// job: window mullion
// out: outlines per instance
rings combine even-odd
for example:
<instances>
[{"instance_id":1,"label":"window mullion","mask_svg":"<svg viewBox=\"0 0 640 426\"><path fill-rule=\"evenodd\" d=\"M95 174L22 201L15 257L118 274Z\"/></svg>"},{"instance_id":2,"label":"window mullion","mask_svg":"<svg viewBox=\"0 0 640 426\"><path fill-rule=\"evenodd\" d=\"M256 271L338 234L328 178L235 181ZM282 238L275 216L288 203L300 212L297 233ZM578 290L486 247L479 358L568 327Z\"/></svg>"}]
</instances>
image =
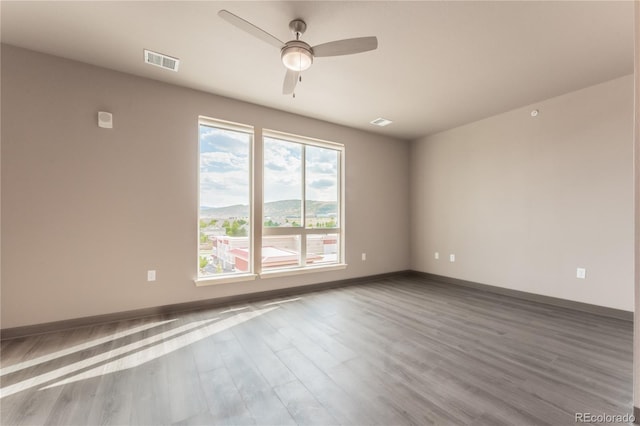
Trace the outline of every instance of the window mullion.
<instances>
[{"instance_id":1,"label":"window mullion","mask_svg":"<svg viewBox=\"0 0 640 426\"><path fill-rule=\"evenodd\" d=\"M338 161L337 192L338 190L337 199L338 204L337 209L337 215L338 221L337 226L337 230L339 238L339 242L337 246L338 253L337 254L337 258L340 262L344 262L345 254L345 239L343 231L346 219L345 214L344 181L344 150L340 150L338 153Z\"/></svg>"},{"instance_id":2,"label":"window mullion","mask_svg":"<svg viewBox=\"0 0 640 426\"><path fill-rule=\"evenodd\" d=\"M261 127L255 130L253 141L252 172L252 208L250 244L251 246L250 252L253 269L258 274L262 272L262 259L263 207L263 146L264 144Z\"/></svg>"},{"instance_id":3,"label":"window mullion","mask_svg":"<svg viewBox=\"0 0 640 426\"><path fill-rule=\"evenodd\" d=\"M307 227L306 216L307 218L306 211L306 146L304 143L302 146L301 165L301 181L302 197L301 201L302 205L301 207L302 215L302 225L300 241L300 246L301 266L306 267L307 252L306 231Z\"/></svg>"}]
</instances>

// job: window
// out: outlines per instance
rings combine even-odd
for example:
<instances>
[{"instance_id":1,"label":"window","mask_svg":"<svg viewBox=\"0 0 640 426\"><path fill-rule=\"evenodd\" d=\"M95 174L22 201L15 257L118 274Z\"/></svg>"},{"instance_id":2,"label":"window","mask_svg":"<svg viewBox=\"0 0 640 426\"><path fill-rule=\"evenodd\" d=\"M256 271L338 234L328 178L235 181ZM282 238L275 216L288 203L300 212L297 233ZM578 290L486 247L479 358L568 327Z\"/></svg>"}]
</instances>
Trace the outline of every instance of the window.
<instances>
[{"instance_id":1,"label":"window","mask_svg":"<svg viewBox=\"0 0 640 426\"><path fill-rule=\"evenodd\" d=\"M253 128L237 124L202 118L199 123L199 216L198 275L196 283L208 281L222 282L245 279L264 273L285 273L316 270L321 267L343 267L343 224L342 181L343 145L263 130L260 142L255 147ZM253 216L253 200L262 200L262 217ZM257 158L262 158L262 164L253 164L254 148Z\"/></svg>"},{"instance_id":2,"label":"window","mask_svg":"<svg viewBox=\"0 0 640 426\"><path fill-rule=\"evenodd\" d=\"M252 266L251 197L252 191L251 164L253 137L253 128L217 121L201 119L199 127L199 223L198 278L250 273L254 270Z\"/></svg>"},{"instance_id":3,"label":"window","mask_svg":"<svg viewBox=\"0 0 640 426\"><path fill-rule=\"evenodd\" d=\"M264 201L263 208L262 271L277 269L307 267L341 263L342 218L341 213L341 159L343 148L338 144L320 143L312 140L270 132L265 132L263 140L264 169L263 174Z\"/></svg>"}]
</instances>

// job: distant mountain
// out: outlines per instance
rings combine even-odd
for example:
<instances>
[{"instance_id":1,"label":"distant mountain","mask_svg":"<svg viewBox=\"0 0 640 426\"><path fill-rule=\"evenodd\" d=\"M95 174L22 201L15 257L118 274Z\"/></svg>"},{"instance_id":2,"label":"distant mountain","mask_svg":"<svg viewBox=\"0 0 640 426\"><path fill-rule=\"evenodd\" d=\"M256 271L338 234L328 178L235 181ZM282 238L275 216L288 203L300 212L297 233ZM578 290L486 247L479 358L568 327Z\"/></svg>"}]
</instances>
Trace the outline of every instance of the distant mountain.
<instances>
[{"instance_id":1,"label":"distant mountain","mask_svg":"<svg viewBox=\"0 0 640 426\"><path fill-rule=\"evenodd\" d=\"M202 206L200 210L200 216L203 217L220 218L243 217L249 217L249 207L246 205L231 205L233 206L218 207L220 208Z\"/></svg>"},{"instance_id":2,"label":"distant mountain","mask_svg":"<svg viewBox=\"0 0 640 426\"><path fill-rule=\"evenodd\" d=\"M313 216L317 217L326 216L337 216L337 202L313 201L307 201L307 216Z\"/></svg>"},{"instance_id":3,"label":"distant mountain","mask_svg":"<svg viewBox=\"0 0 640 426\"><path fill-rule=\"evenodd\" d=\"M224 219L234 217L248 217L250 208L246 205L233 205L222 207L212 207L202 206L200 210L200 217L206 217ZM264 204L264 215L272 217L294 217L299 215L300 209L300 200L283 200L281 201L269 202ZM337 213L337 206L335 202L315 201L307 201L307 215L318 217L334 215Z\"/></svg>"}]
</instances>

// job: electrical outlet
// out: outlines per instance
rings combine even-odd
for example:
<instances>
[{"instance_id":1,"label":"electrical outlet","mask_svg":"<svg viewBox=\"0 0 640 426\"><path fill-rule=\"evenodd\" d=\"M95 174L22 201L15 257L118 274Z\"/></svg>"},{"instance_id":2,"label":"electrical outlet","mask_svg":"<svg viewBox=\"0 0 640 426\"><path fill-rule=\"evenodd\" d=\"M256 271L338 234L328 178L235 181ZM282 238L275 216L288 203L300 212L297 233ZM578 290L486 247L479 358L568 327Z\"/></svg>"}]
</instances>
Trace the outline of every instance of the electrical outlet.
<instances>
[{"instance_id":1,"label":"electrical outlet","mask_svg":"<svg viewBox=\"0 0 640 426\"><path fill-rule=\"evenodd\" d=\"M449 258L450 262L455 262L455 254L450 254Z\"/></svg>"},{"instance_id":2,"label":"electrical outlet","mask_svg":"<svg viewBox=\"0 0 640 426\"><path fill-rule=\"evenodd\" d=\"M434 255L434 259L438 260L439 258L439 252L435 252Z\"/></svg>"},{"instance_id":3,"label":"electrical outlet","mask_svg":"<svg viewBox=\"0 0 640 426\"><path fill-rule=\"evenodd\" d=\"M362 253L361 257L362 261L366 261L366 253Z\"/></svg>"},{"instance_id":4,"label":"electrical outlet","mask_svg":"<svg viewBox=\"0 0 640 426\"><path fill-rule=\"evenodd\" d=\"M156 271L154 270L148 270L147 273L147 281L149 282L156 281Z\"/></svg>"},{"instance_id":5,"label":"electrical outlet","mask_svg":"<svg viewBox=\"0 0 640 426\"><path fill-rule=\"evenodd\" d=\"M586 269L584 268L577 268L576 273L576 278L581 279L586 279Z\"/></svg>"}]
</instances>

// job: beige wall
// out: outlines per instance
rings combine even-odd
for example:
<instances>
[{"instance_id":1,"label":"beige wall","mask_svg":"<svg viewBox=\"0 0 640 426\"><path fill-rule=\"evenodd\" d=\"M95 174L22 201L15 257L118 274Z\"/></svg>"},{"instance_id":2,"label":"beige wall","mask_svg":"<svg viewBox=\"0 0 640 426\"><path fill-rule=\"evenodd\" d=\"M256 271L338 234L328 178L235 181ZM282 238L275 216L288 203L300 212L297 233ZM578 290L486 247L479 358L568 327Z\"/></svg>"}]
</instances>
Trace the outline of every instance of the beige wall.
<instances>
[{"instance_id":1,"label":"beige wall","mask_svg":"<svg viewBox=\"0 0 640 426\"><path fill-rule=\"evenodd\" d=\"M409 267L408 143L323 122L12 47L2 46L2 327L5 328L307 284L405 270ZM196 288L192 281L196 273L197 221L197 115L203 115L346 144L346 258L347 270ZM114 113L114 130L97 128L97 113L100 109ZM154 284L146 281L146 270L157 269L158 279ZM367 262L360 261L362 251L367 253Z\"/></svg>"},{"instance_id":2,"label":"beige wall","mask_svg":"<svg viewBox=\"0 0 640 426\"><path fill-rule=\"evenodd\" d=\"M2 324L5 328L402 270L407 268L625 310L633 310L633 266L632 143L632 76L618 79L415 141L411 146L404 142L232 100L7 46L2 46L2 245ZM345 143L347 163L347 270L200 288L195 287L196 221L197 118L199 114ZM95 123L98 109L114 112L114 130L99 129ZM146 283L146 269L158 270L158 282ZM587 267L587 280L576 280L575 267ZM533 107L541 110L536 120L528 115ZM411 232L409 226L409 181L411 185ZM456 263L448 263L448 253L456 253ZM433 260L434 251L440 251L441 260ZM367 252L367 262L360 261L361 252ZM411 176L406 175L411 154Z\"/></svg>"},{"instance_id":3,"label":"beige wall","mask_svg":"<svg viewBox=\"0 0 640 426\"><path fill-rule=\"evenodd\" d=\"M633 76L627 76L415 141L411 148L412 269L481 283L630 311L634 310L633 295L633 102ZM576 279L576 267L587 268L586 280ZM529 113L536 107L540 115L533 119ZM455 264L448 261L449 253L456 253ZM436 251L440 253L440 260L433 259Z\"/></svg>"}]
</instances>

